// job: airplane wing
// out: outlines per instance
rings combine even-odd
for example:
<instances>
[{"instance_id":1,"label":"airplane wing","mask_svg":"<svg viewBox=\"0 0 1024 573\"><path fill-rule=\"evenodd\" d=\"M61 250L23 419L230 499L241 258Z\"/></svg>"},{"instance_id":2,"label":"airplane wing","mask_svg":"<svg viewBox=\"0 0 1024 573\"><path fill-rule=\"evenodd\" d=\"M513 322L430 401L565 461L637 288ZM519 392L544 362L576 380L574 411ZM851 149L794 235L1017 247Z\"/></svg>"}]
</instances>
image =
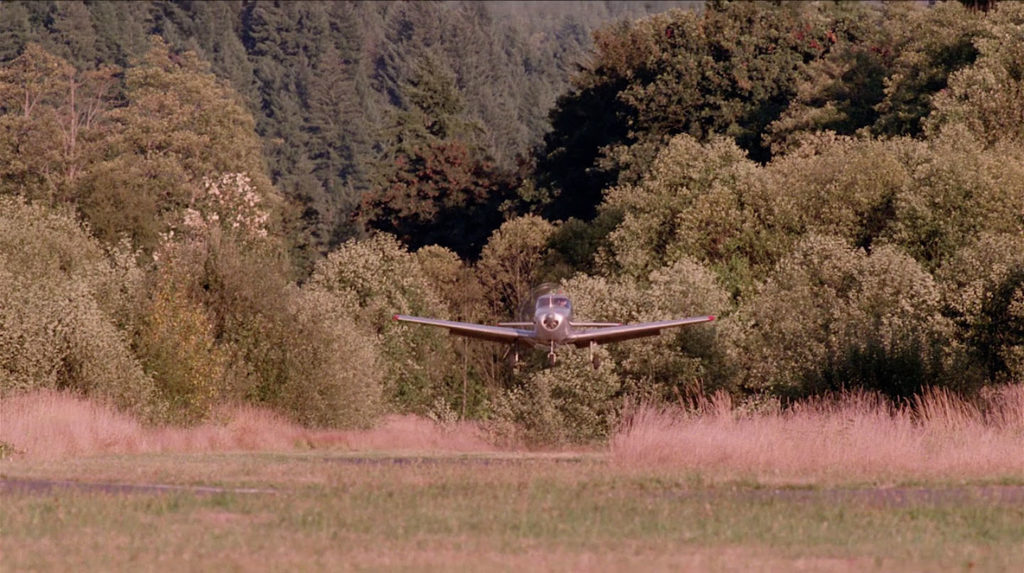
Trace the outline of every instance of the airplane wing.
<instances>
[{"instance_id":1,"label":"airplane wing","mask_svg":"<svg viewBox=\"0 0 1024 573\"><path fill-rule=\"evenodd\" d=\"M641 337L657 335L664 329L680 327L686 325L713 321L716 317L707 315L674 320L633 324L600 328L584 332L575 333L563 342L573 344L580 348L587 347L591 342L600 343L617 342Z\"/></svg>"},{"instance_id":2,"label":"airplane wing","mask_svg":"<svg viewBox=\"0 0 1024 573\"><path fill-rule=\"evenodd\" d=\"M492 341L511 343L521 339L528 339L533 337L533 331L507 327L486 325L402 315L395 314L393 318L397 321L407 322L447 328L451 334Z\"/></svg>"}]
</instances>

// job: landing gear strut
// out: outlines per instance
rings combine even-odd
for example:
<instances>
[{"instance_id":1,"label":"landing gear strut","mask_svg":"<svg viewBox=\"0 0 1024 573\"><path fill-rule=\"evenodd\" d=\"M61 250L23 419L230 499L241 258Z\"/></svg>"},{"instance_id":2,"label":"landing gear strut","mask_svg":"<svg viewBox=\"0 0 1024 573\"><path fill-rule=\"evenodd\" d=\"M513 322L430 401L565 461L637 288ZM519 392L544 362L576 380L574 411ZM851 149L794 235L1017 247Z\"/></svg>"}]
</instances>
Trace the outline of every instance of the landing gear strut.
<instances>
[{"instance_id":1,"label":"landing gear strut","mask_svg":"<svg viewBox=\"0 0 1024 573\"><path fill-rule=\"evenodd\" d=\"M557 358L556 358L554 341L552 342L550 348L548 356L548 365L553 367L556 363Z\"/></svg>"},{"instance_id":2,"label":"landing gear strut","mask_svg":"<svg viewBox=\"0 0 1024 573\"><path fill-rule=\"evenodd\" d=\"M601 360L600 356L595 353L596 346L597 346L596 342L591 341L589 346L590 348L590 356L591 360L594 370L598 370L601 364Z\"/></svg>"}]
</instances>

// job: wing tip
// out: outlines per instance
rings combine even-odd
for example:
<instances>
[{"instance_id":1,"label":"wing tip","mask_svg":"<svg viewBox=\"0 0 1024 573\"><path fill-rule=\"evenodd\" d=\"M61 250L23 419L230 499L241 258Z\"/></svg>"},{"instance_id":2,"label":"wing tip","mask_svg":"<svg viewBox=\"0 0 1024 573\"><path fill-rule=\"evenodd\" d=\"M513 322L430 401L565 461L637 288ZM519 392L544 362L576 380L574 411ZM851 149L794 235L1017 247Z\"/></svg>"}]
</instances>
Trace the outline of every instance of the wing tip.
<instances>
[{"instance_id":1,"label":"wing tip","mask_svg":"<svg viewBox=\"0 0 1024 573\"><path fill-rule=\"evenodd\" d=\"M708 322L715 321L717 317L714 315L708 315Z\"/></svg>"}]
</instances>

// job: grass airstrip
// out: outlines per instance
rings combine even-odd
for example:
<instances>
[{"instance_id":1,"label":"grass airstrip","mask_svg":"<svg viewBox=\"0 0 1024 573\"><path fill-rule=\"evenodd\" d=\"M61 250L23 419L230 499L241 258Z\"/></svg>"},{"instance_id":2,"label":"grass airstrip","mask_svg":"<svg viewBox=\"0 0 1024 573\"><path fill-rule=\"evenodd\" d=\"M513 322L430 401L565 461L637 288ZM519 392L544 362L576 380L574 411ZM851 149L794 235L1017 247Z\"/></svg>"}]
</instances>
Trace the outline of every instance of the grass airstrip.
<instances>
[{"instance_id":1,"label":"grass airstrip","mask_svg":"<svg viewBox=\"0 0 1024 573\"><path fill-rule=\"evenodd\" d=\"M394 570L841 570L1017 570L1024 561L1024 390L1009 387L1000 397L1001 409L969 406L938 395L914 416L860 400L783 415L727 416L728 404L706 404L700 416L651 410L637 414L603 447L581 452L521 452L489 447L467 427L440 429L423 420L392 419L369 432L307 432L264 414L240 413L209 427L176 432L139 429L96 406L49 394L23 402L5 401L0 440L20 451L0 462L0 569L7 570ZM66 440L46 453L35 450L48 442L31 434L28 419L62 408L66 419L77 418L77 443L51 420L48 440Z\"/></svg>"}]
</instances>

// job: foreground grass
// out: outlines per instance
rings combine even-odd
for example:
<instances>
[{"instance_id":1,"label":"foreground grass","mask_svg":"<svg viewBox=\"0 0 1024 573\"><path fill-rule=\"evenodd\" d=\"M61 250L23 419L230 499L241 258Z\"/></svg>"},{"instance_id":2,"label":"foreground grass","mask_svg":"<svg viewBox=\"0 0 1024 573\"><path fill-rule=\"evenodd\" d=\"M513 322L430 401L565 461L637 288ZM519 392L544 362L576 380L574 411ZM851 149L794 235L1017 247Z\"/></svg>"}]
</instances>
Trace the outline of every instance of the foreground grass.
<instances>
[{"instance_id":1,"label":"foreground grass","mask_svg":"<svg viewBox=\"0 0 1024 573\"><path fill-rule=\"evenodd\" d=\"M600 456L382 457L321 452L272 454L156 454L86 458L62 461L5 461L0 466L7 479L39 477L95 482L196 484L269 489L276 493L200 493L185 491L119 494L72 488L0 493L0 565L6 570L259 569L403 569L590 570L699 568L703 569L928 570L979 567L986 570L1012 570L1024 560L1024 496L996 499L984 488L936 485L891 498L857 486L767 489L757 482L719 483L690 472L627 469Z\"/></svg>"},{"instance_id":2,"label":"foreground grass","mask_svg":"<svg viewBox=\"0 0 1024 573\"><path fill-rule=\"evenodd\" d=\"M441 428L423 419L391 417L369 431L311 431L253 409L226 410L208 423L194 428L153 428L100 405L62 394L38 393L0 400L0 441L10 445L0 462L0 570L449 570L937 570L968 569L1020 571L1024 553L1024 385L996 389L973 403L937 391L896 408L865 394L750 415L721 396L687 409L637 409L604 447L587 453L527 454L498 450L470 424ZM118 490L66 485L26 491L10 485L32 479L115 484L164 484L208 489Z\"/></svg>"}]
</instances>

